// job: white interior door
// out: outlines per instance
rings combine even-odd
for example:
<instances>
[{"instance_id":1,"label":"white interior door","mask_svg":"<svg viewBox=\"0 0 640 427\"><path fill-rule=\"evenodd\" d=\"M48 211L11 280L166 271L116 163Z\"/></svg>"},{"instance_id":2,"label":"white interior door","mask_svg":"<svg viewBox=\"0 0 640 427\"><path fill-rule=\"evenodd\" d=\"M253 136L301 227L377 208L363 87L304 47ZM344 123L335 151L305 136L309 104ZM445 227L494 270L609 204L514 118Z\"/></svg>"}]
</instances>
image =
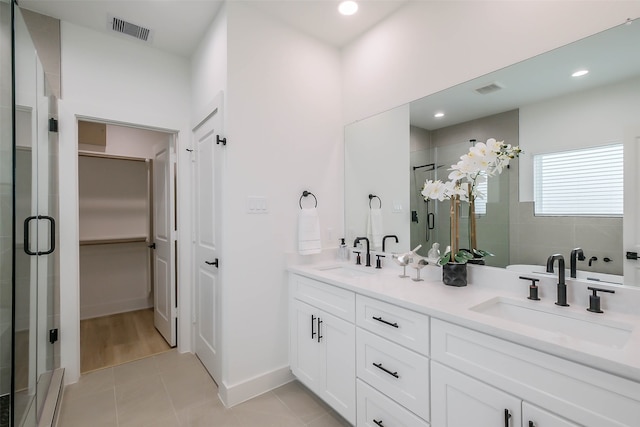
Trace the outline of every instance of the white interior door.
<instances>
[{"instance_id":1,"label":"white interior door","mask_svg":"<svg viewBox=\"0 0 640 427\"><path fill-rule=\"evenodd\" d=\"M153 241L155 248L153 254L154 276L154 325L172 347L176 345L176 304L175 251L174 202L175 198L174 189L174 169L175 159L169 144L160 144L154 148L153 169L153 228L154 232Z\"/></svg>"},{"instance_id":2,"label":"white interior door","mask_svg":"<svg viewBox=\"0 0 640 427\"><path fill-rule=\"evenodd\" d=\"M220 250L221 216L220 210L222 165L222 145L217 143L217 137L220 133L222 122L220 109L216 108L212 114L194 129L195 141L195 176L196 180L195 207L195 275L196 279L195 300L195 312L196 316L195 331L196 353L214 379L219 382L221 373L220 342L219 328L220 324Z\"/></svg>"},{"instance_id":3,"label":"white interior door","mask_svg":"<svg viewBox=\"0 0 640 427\"><path fill-rule=\"evenodd\" d=\"M640 257L640 217L640 172L637 165L640 165L640 126L626 129L624 140L624 207L623 230L623 257L629 252L635 253ZM630 259L627 256L624 260L624 265L623 269L625 285L636 285L640 284L640 259Z\"/></svg>"}]
</instances>

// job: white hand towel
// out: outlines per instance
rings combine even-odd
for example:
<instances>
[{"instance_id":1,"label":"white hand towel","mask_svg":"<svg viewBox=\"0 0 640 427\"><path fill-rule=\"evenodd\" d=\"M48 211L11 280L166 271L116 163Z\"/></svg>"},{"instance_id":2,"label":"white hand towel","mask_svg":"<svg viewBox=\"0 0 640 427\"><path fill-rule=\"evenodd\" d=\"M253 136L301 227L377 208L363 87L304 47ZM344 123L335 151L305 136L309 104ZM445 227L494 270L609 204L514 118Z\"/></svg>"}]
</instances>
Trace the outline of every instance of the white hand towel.
<instances>
[{"instance_id":1,"label":"white hand towel","mask_svg":"<svg viewBox=\"0 0 640 427\"><path fill-rule=\"evenodd\" d=\"M316 208L304 208L299 211L298 222L298 248L299 254L303 255L316 254L321 252L321 239L319 219Z\"/></svg>"},{"instance_id":2,"label":"white hand towel","mask_svg":"<svg viewBox=\"0 0 640 427\"><path fill-rule=\"evenodd\" d=\"M372 249L381 249L382 245L383 235L383 223L382 210L379 208L370 208L369 212L367 230L367 236L371 243Z\"/></svg>"}]
</instances>

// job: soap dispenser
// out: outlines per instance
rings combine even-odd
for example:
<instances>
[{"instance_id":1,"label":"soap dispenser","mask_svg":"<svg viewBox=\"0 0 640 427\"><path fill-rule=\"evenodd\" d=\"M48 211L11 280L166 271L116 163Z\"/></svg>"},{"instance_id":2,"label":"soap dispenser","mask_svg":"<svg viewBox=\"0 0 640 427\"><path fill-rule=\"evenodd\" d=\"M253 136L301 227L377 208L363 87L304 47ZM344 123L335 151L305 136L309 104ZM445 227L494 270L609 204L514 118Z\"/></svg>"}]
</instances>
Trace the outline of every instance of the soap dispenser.
<instances>
[{"instance_id":1,"label":"soap dispenser","mask_svg":"<svg viewBox=\"0 0 640 427\"><path fill-rule=\"evenodd\" d=\"M342 261L348 261L349 257L349 250L345 242L345 238L340 238L341 242L339 247L338 250L338 259Z\"/></svg>"}]
</instances>

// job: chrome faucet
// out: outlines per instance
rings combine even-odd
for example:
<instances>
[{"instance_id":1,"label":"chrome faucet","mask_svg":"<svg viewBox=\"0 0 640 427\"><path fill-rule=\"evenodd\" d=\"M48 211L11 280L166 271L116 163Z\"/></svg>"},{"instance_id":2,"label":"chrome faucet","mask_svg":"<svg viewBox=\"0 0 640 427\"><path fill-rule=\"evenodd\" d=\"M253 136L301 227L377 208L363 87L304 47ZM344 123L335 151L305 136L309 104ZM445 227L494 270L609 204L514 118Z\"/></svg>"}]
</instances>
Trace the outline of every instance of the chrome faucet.
<instances>
[{"instance_id":1,"label":"chrome faucet","mask_svg":"<svg viewBox=\"0 0 640 427\"><path fill-rule=\"evenodd\" d=\"M365 266L368 267L372 266L371 265L370 258L370 248L369 239L366 237L357 237L354 241L354 247L357 247L358 243L363 239L366 243L366 262Z\"/></svg>"},{"instance_id":2,"label":"chrome faucet","mask_svg":"<svg viewBox=\"0 0 640 427\"><path fill-rule=\"evenodd\" d=\"M571 251L570 262L570 277L572 278L576 278L577 276L577 261L583 261L586 259L584 255L583 250L580 248L576 248Z\"/></svg>"},{"instance_id":3,"label":"chrome faucet","mask_svg":"<svg viewBox=\"0 0 640 427\"><path fill-rule=\"evenodd\" d=\"M564 257L560 254L555 254L550 256L547 260L547 264L546 271L550 273L554 272L553 266L555 261L558 260L558 273L557 296L557 300L555 304L561 306L570 306L567 303L567 299L565 279L565 266Z\"/></svg>"}]
</instances>

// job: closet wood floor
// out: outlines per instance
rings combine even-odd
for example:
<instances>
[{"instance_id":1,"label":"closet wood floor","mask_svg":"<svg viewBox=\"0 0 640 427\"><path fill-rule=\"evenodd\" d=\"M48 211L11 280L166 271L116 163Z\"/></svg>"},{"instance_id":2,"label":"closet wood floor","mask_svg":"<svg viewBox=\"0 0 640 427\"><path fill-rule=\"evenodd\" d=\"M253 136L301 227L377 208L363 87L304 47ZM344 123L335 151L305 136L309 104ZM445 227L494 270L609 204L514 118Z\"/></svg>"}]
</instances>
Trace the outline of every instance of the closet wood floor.
<instances>
[{"instance_id":1,"label":"closet wood floor","mask_svg":"<svg viewBox=\"0 0 640 427\"><path fill-rule=\"evenodd\" d=\"M147 309L83 320L80 321L81 345L81 372L84 373L133 361L170 350L170 347L153 325L153 309Z\"/></svg>"}]
</instances>

